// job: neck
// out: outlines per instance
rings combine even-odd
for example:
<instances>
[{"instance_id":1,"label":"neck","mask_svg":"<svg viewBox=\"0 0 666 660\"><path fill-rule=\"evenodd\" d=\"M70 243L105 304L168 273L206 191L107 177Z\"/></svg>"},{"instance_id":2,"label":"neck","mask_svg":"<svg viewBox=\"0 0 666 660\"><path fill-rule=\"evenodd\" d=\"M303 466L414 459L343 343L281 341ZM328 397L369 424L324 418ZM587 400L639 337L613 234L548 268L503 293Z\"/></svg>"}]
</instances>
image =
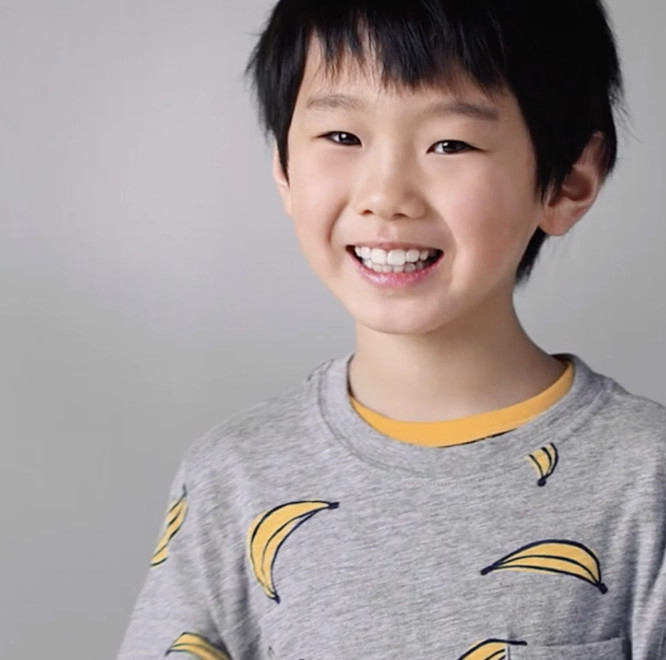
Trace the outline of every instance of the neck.
<instances>
[{"instance_id":1,"label":"neck","mask_svg":"<svg viewBox=\"0 0 666 660\"><path fill-rule=\"evenodd\" d=\"M512 305L503 318L468 321L462 329L449 326L427 335L392 335L375 331L360 324L356 324L356 348L349 369L349 386L353 397L363 405L387 417L401 421L428 422L457 419L514 405L537 395L554 383L564 370L563 364L535 345L520 325Z\"/></svg>"}]
</instances>

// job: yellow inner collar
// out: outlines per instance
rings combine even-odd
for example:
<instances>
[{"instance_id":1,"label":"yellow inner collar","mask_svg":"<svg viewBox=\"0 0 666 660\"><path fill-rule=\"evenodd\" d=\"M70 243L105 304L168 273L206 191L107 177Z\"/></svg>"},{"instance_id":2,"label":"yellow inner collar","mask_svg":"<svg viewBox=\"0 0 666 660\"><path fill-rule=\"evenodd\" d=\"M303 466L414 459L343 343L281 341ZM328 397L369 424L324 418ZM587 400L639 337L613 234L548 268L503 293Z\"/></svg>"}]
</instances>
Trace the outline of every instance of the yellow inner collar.
<instances>
[{"instance_id":1,"label":"yellow inner collar","mask_svg":"<svg viewBox=\"0 0 666 660\"><path fill-rule=\"evenodd\" d=\"M567 362L567 368L560 378L543 392L523 402L504 408L463 418L438 422L404 422L391 419L367 408L361 404L350 394L350 401L355 411L365 422L384 435L405 443L429 447L444 447L468 443L516 429L544 412L558 401L569 391L574 379L574 368L572 362Z\"/></svg>"}]
</instances>

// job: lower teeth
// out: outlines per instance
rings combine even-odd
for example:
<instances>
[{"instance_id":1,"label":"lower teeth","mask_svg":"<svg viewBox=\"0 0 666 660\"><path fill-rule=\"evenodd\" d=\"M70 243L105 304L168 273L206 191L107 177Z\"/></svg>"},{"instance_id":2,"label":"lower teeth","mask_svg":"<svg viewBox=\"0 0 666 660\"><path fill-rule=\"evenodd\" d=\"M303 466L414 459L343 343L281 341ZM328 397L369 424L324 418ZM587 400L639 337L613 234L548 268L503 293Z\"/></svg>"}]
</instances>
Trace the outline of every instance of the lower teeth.
<instances>
[{"instance_id":1,"label":"lower teeth","mask_svg":"<svg viewBox=\"0 0 666 660\"><path fill-rule=\"evenodd\" d=\"M422 270L435 261L433 260L428 260L427 262L419 261L416 264L412 263L405 264L404 266L395 266L374 264L370 259L362 262L365 267L379 273L408 273Z\"/></svg>"}]
</instances>

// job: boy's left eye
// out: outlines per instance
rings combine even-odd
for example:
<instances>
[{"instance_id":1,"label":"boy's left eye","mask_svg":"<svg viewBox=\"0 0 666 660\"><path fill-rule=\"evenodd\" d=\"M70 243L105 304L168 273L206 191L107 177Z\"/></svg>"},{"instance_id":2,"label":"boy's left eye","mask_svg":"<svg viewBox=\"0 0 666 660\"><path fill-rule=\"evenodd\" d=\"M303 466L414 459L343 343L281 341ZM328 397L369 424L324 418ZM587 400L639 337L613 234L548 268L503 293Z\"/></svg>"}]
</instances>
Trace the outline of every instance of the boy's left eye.
<instances>
[{"instance_id":1,"label":"boy's left eye","mask_svg":"<svg viewBox=\"0 0 666 660\"><path fill-rule=\"evenodd\" d=\"M465 151L472 150L472 147L468 144L464 142L456 140L446 140L435 143L431 149L434 153L445 154L453 154L460 153Z\"/></svg>"},{"instance_id":2,"label":"boy's left eye","mask_svg":"<svg viewBox=\"0 0 666 660\"><path fill-rule=\"evenodd\" d=\"M355 146L360 144L360 140L356 136L352 134L347 132L337 131L333 131L321 136L337 144L348 146Z\"/></svg>"}]
</instances>

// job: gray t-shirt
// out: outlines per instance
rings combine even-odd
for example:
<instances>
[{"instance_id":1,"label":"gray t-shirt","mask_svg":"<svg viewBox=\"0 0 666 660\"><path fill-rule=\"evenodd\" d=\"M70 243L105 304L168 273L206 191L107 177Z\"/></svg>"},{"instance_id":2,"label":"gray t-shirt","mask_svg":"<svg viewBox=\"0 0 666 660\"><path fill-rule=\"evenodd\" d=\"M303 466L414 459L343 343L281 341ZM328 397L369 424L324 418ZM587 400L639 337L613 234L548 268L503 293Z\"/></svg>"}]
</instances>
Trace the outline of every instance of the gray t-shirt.
<instances>
[{"instance_id":1,"label":"gray t-shirt","mask_svg":"<svg viewBox=\"0 0 666 660\"><path fill-rule=\"evenodd\" d=\"M376 660L395 659L482 660L666 660L666 407L629 393L573 355L574 383L568 393L547 411L513 432L471 443L440 448L423 447L387 438L363 421L352 408L347 389L349 355L319 364L296 388L233 415L188 448L173 482L166 521L121 648L118 660L150 660L173 654L209 660Z\"/></svg>"}]
</instances>

